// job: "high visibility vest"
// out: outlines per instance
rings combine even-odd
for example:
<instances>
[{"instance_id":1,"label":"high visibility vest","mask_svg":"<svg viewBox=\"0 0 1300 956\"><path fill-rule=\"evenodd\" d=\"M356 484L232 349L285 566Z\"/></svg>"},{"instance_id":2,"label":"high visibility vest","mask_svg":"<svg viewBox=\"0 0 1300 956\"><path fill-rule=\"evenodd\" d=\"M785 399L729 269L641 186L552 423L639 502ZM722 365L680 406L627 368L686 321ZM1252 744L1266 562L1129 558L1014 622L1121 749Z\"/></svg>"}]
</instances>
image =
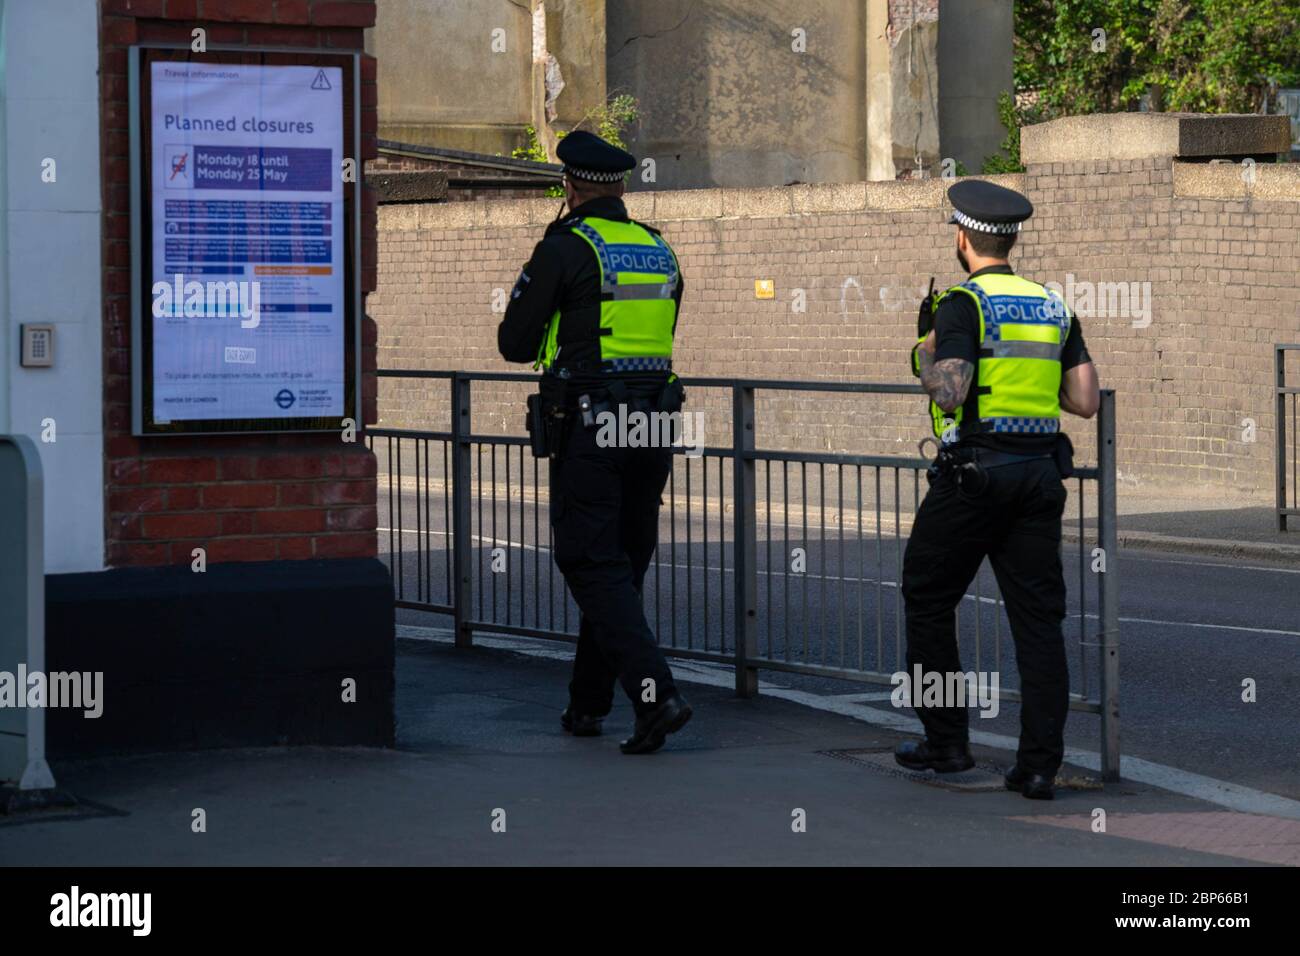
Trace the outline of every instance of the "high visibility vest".
<instances>
[{"instance_id":1,"label":"high visibility vest","mask_svg":"<svg viewBox=\"0 0 1300 956\"><path fill-rule=\"evenodd\" d=\"M598 336L599 356L606 371L670 370L677 305L675 298L679 273L677 261L669 245L656 233L637 223L587 217L572 225L572 231L590 245L598 261L601 280L600 312ZM559 336L562 317L558 309L551 319L539 351L537 364L549 369L561 358Z\"/></svg>"},{"instance_id":2,"label":"high visibility vest","mask_svg":"<svg viewBox=\"0 0 1300 956\"><path fill-rule=\"evenodd\" d=\"M976 421L964 421L965 403L950 414L931 401L930 412L935 436L950 442L980 433L1055 434L1060 428L1061 353L1073 320L1060 297L1037 283L1015 275L994 273L978 276L948 290L938 300L959 294L971 296L978 308L980 341L977 377L971 386L976 388Z\"/></svg>"}]
</instances>

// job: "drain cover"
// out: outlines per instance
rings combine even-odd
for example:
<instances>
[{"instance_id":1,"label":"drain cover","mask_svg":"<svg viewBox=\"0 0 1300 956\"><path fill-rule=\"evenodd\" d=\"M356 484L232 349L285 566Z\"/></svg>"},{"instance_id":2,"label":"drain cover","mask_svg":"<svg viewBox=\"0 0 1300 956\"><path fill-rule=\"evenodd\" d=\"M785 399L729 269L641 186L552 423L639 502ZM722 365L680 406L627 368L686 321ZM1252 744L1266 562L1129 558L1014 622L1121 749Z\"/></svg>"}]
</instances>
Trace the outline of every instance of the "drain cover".
<instances>
[{"instance_id":1,"label":"drain cover","mask_svg":"<svg viewBox=\"0 0 1300 956\"><path fill-rule=\"evenodd\" d=\"M892 750L857 749L820 751L824 755L847 761L890 776L952 791L967 793L1004 791L1003 770L991 764L978 764L972 769L956 773L938 774L932 771L915 771L903 767L895 761Z\"/></svg>"}]
</instances>

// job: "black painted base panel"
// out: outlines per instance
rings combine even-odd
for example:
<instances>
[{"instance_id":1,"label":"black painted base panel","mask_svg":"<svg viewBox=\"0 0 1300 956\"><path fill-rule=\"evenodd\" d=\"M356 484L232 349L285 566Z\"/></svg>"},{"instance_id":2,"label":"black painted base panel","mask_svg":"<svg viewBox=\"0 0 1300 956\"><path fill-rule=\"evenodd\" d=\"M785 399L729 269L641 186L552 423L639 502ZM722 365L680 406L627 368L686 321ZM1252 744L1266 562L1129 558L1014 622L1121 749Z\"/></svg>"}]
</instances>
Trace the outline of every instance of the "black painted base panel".
<instances>
[{"instance_id":1,"label":"black painted base panel","mask_svg":"<svg viewBox=\"0 0 1300 956\"><path fill-rule=\"evenodd\" d=\"M295 744L392 746L394 742L394 597L388 570L375 558L217 564L198 574L185 567L112 569L103 572L46 576L46 672L101 672L103 716L87 719L81 710L54 708L47 710L47 752L53 757L203 748ZM347 679L355 681L354 702L344 700Z\"/></svg>"}]
</instances>

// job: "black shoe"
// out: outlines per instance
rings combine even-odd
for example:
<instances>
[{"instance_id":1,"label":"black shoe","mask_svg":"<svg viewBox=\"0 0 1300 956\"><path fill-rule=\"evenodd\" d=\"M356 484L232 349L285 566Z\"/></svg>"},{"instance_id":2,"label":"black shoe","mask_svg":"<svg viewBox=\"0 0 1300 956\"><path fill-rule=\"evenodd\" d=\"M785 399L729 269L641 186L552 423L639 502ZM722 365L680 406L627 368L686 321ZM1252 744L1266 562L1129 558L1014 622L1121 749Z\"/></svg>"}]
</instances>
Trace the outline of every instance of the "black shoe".
<instances>
[{"instance_id":1,"label":"black shoe","mask_svg":"<svg viewBox=\"0 0 1300 956\"><path fill-rule=\"evenodd\" d=\"M564 730L576 737L591 737L601 735L602 729L603 717L596 717L573 712L572 706L564 710L561 715L561 724Z\"/></svg>"},{"instance_id":2,"label":"black shoe","mask_svg":"<svg viewBox=\"0 0 1300 956\"><path fill-rule=\"evenodd\" d=\"M947 773L960 772L972 768L975 763L970 753L968 744L959 744L943 746L932 746L926 741L907 741L895 747L895 758L897 763L909 769L916 770L932 769L939 773Z\"/></svg>"},{"instance_id":3,"label":"black shoe","mask_svg":"<svg viewBox=\"0 0 1300 956\"><path fill-rule=\"evenodd\" d=\"M1047 775L1035 773L1022 769L1017 763L1005 776L1005 785L1008 790L1019 792L1028 799L1049 800L1054 799L1054 785L1055 775Z\"/></svg>"},{"instance_id":4,"label":"black shoe","mask_svg":"<svg viewBox=\"0 0 1300 956\"><path fill-rule=\"evenodd\" d=\"M661 748L667 735L678 731L688 722L694 711L681 695L675 693L652 711L636 719L633 735L620 743L620 748L624 754L651 754Z\"/></svg>"}]
</instances>

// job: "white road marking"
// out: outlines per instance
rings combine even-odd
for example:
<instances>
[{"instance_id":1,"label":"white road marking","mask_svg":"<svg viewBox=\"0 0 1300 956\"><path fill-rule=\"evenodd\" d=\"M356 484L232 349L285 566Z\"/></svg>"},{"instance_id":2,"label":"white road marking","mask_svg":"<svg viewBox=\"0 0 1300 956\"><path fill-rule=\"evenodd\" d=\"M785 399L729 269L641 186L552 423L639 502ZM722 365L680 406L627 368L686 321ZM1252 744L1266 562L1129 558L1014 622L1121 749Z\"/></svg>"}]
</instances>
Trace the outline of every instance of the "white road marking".
<instances>
[{"instance_id":1,"label":"white road marking","mask_svg":"<svg viewBox=\"0 0 1300 956\"><path fill-rule=\"evenodd\" d=\"M1141 624L1204 630L1230 631L1269 636L1300 637L1300 631L1236 625L1120 616L1120 623ZM808 573L803 574L759 568L755 573L760 576L778 577L851 584L878 584L883 587L898 588L897 581L864 577ZM514 548L542 553L551 551L548 547L486 536L474 535L473 540L501 547ZM734 574L734 569L708 565L699 566L667 563L660 563L659 568L713 572L729 575ZM1001 598L968 594L962 599L988 605L1003 605ZM1087 613L1084 618L1099 621L1099 614ZM444 535L448 532L429 531L420 533ZM401 533L418 533L410 528ZM379 528L384 532L397 529ZM1167 562L1172 563L1195 563L1191 562ZM1078 616L1072 612L1069 617Z\"/></svg>"},{"instance_id":2,"label":"white road marking","mask_svg":"<svg viewBox=\"0 0 1300 956\"><path fill-rule=\"evenodd\" d=\"M1126 779L1143 783L1240 812L1260 814L1300 820L1300 802L1284 797L1131 756L1121 756L1121 774ZM815 709L904 733L919 735L923 733L921 722L909 712L865 708L848 699L870 695L823 696L777 685L764 680L761 693ZM507 650L535 657L568 661L572 659L572 648L556 649L554 643L543 639L504 637L485 637L475 635L475 646ZM701 662L675 662L672 669L682 675L684 681L724 688L735 687L731 668L721 664L708 668L698 666ZM447 644L454 643L450 629L397 625L397 637ZM972 743L1012 752L1018 748L1018 739L1005 735L973 730L970 734ZM1064 759L1068 762L1098 772L1101 764L1099 753L1067 746Z\"/></svg>"},{"instance_id":3,"label":"white road marking","mask_svg":"<svg viewBox=\"0 0 1300 956\"><path fill-rule=\"evenodd\" d=\"M1300 574L1300 568L1245 565L1226 563L1179 560L1172 560L1160 558L1141 557L1131 554L1123 554L1120 560L1124 562L1135 561L1149 563L1176 565L1210 568L1217 568L1246 571L1257 571L1290 574Z\"/></svg>"},{"instance_id":4,"label":"white road marking","mask_svg":"<svg viewBox=\"0 0 1300 956\"><path fill-rule=\"evenodd\" d=\"M1185 628L1234 631L1263 635L1270 635L1294 637L1300 637L1300 631L1296 631L1245 626L1178 621L1168 621L1155 619L1120 617L1121 623L1128 623L1149 624L1167 626L1175 626ZM1090 614L1086 616L1096 618Z\"/></svg>"}]
</instances>

